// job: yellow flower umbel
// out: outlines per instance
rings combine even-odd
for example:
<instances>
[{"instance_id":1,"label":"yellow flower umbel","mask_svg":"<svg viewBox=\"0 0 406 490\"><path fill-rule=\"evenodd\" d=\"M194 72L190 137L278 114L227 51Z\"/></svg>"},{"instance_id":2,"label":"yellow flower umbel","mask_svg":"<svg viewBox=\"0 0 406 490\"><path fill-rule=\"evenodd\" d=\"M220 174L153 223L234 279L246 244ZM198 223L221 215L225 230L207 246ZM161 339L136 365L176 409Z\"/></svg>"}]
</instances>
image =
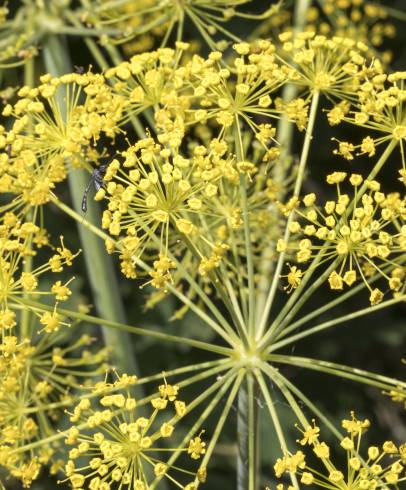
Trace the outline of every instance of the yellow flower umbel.
<instances>
[{"instance_id":1,"label":"yellow flower umbel","mask_svg":"<svg viewBox=\"0 0 406 490\"><path fill-rule=\"evenodd\" d=\"M375 155L376 147L382 144L392 142L399 145L401 152L402 167L400 171L401 179L405 184L406 170L406 163L404 149L406 138L406 112L405 107L406 93L405 86L406 72L396 72L386 75L380 63L376 61L371 67L362 74L356 100L353 105L348 107L341 119L355 126L364 128L372 132L363 139L361 143L354 145L348 142L339 142L339 148L334 152L351 161L354 157L354 152L358 150L358 154L365 154L371 157Z\"/></svg>"},{"instance_id":2,"label":"yellow flower umbel","mask_svg":"<svg viewBox=\"0 0 406 490\"><path fill-rule=\"evenodd\" d=\"M31 309L40 321L47 333L58 330L61 324L66 324L56 311L56 305L53 312L43 312L39 309L33 309L24 303L24 298L42 295L48 295L55 298L56 302L67 300L71 294L68 281L64 284L59 280L52 285L49 291L39 290L40 277L47 273L61 273L66 266L71 266L74 259L78 254L72 253L65 245L62 236L60 246L56 248L48 261L29 270L24 270L24 263L35 258L38 249L48 244L47 231L31 222L21 222L15 214L8 212L3 217L0 223L0 264L1 268L0 279L0 334L3 335L11 330L16 324L16 310L23 308Z\"/></svg>"},{"instance_id":3,"label":"yellow flower umbel","mask_svg":"<svg viewBox=\"0 0 406 490\"><path fill-rule=\"evenodd\" d=\"M3 210L18 209L24 213L34 207L48 203L56 184L66 180L69 164L84 167L99 160L100 155L96 148L101 135L113 138L119 130L117 121L121 119L124 101L118 96L113 94L102 75L89 74L68 74L56 79L48 74L41 77L41 84L35 88L24 86L18 92L18 100L12 105L7 103L2 113L7 119L9 130L0 125L0 192L8 194L6 204L2 206Z\"/></svg>"},{"instance_id":4,"label":"yellow flower umbel","mask_svg":"<svg viewBox=\"0 0 406 490\"><path fill-rule=\"evenodd\" d=\"M325 94L329 99L350 100L355 97L359 84L359 78L366 60L365 55L368 46L348 38L334 37L330 38L310 32L300 33L296 35L289 31L281 34L279 37L282 43L281 61L286 64L288 78L300 87L312 92L319 91Z\"/></svg>"},{"instance_id":5,"label":"yellow flower umbel","mask_svg":"<svg viewBox=\"0 0 406 490\"><path fill-rule=\"evenodd\" d=\"M56 155L48 157L39 157L31 150L23 150L16 155L9 156L7 152L0 153L1 168L0 173L0 193L11 193L11 199L8 203L3 205L0 209L5 210L12 210L24 214L33 207L47 203L50 199L51 193L57 183L62 182L67 177L67 171L64 159L61 155Z\"/></svg>"},{"instance_id":6,"label":"yellow flower umbel","mask_svg":"<svg viewBox=\"0 0 406 490\"><path fill-rule=\"evenodd\" d=\"M33 332L31 340L21 338L19 324L12 331L17 335L8 335L3 338L0 348L0 463L8 473L20 479L26 488L36 478L42 465L51 464L51 474L61 467L61 444L57 442L51 443L43 441L54 434L55 425L61 417L65 408L73 403L74 390L106 371L107 349L102 349L94 353L87 348L94 340L88 335L82 335L72 342L70 334L66 329L48 334Z\"/></svg>"},{"instance_id":7,"label":"yellow flower umbel","mask_svg":"<svg viewBox=\"0 0 406 490\"><path fill-rule=\"evenodd\" d=\"M243 125L255 134L257 140L266 148L273 142L276 130L270 122L270 118L274 120L279 116L278 111L273 107L274 101L274 94L283 84L286 79L286 71L280 65L275 54L275 47L269 40L261 40L253 44L245 43L238 43L233 45L233 57L228 59L218 51L213 52L205 59L199 56L195 55L185 68L190 74L190 81L193 92L192 102L189 116L196 123L205 124L213 119L220 128L220 134L228 133L239 116Z\"/></svg>"},{"instance_id":8,"label":"yellow flower umbel","mask_svg":"<svg viewBox=\"0 0 406 490\"><path fill-rule=\"evenodd\" d=\"M363 42L369 47L368 51L375 56L382 56L382 59L389 63L391 57L391 53L387 51L380 53L375 49L381 47L385 40L394 38L396 31L395 25L389 21L390 12L386 10L385 6L366 0L326 0L321 3L313 6L307 11L308 30L316 30L326 35L330 36L334 35Z\"/></svg>"},{"instance_id":9,"label":"yellow flower umbel","mask_svg":"<svg viewBox=\"0 0 406 490\"><path fill-rule=\"evenodd\" d=\"M41 78L41 84L35 88L24 86L18 92L19 100L13 105L7 104L3 110L3 116L13 116L15 120L10 130L2 136L2 147L9 145L10 153L13 159L20 157L22 152L30 157L30 162L21 162L29 166L35 164L35 159L59 155L70 160L75 165L84 166L84 160L95 156L94 148L102 134L113 139L118 130L117 123L121 118L124 103L121 97L113 94L102 75L90 73L84 74L71 73L57 78L45 73Z\"/></svg>"},{"instance_id":10,"label":"yellow flower umbel","mask_svg":"<svg viewBox=\"0 0 406 490\"><path fill-rule=\"evenodd\" d=\"M300 218L299 222L294 220L289 224L293 239L288 245L281 239L278 243L278 249L295 251L298 264L308 264L317 256L320 260L319 265L325 263L334 265L328 279L330 289L341 290L346 286L352 286L360 277L370 292L371 305L379 303L383 297L381 290L370 285L370 278L380 276L387 280L389 288L394 292L402 290L404 278L404 253L406 249L406 227L404 223L406 206L405 200L397 193L385 194L380 191L380 184L375 181L364 181L360 174L352 174L349 178L349 182L353 189L351 195L342 191L342 183L346 178L346 172L335 172L327 177L327 183L337 187L337 199L326 202L323 207L316 205L316 194L307 194L303 199L304 208L299 207L294 211Z\"/></svg>"},{"instance_id":11,"label":"yellow flower umbel","mask_svg":"<svg viewBox=\"0 0 406 490\"><path fill-rule=\"evenodd\" d=\"M112 84L113 92L125 102L123 116L119 124L127 122L131 116L140 114L148 108L161 107L155 111L155 121L157 129L164 129L166 120L170 117L180 116L184 111L183 105L188 101L182 94L186 80L184 67L179 67L184 49L189 46L184 43L178 43L176 50L169 48L162 48L155 51L135 55L128 60L106 71L105 76L107 81Z\"/></svg>"},{"instance_id":12,"label":"yellow flower umbel","mask_svg":"<svg viewBox=\"0 0 406 490\"><path fill-rule=\"evenodd\" d=\"M357 420L352 412L351 419L342 421L342 426L349 434L340 441L341 449L345 451L347 463L344 468L335 465L332 459L330 447L319 439L319 428L315 426L307 429L303 432L305 437L300 443L304 446L311 446L314 454L320 461L324 469L315 469L307 464L305 454L301 451L278 459L274 467L276 476L280 477L285 473L295 473L300 479L300 483L305 486L342 490L360 490L387 489L392 488L397 489L402 482L406 481L405 466L405 445L397 446L391 441L384 442L381 447L369 446L366 450L362 451L362 435L369 427L371 423L367 420ZM277 489L282 490L284 485L278 485Z\"/></svg>"},{"instance_id":13,"label":"yellow flower umbel","mask_svg":"<svg viewBox=\"0 0 406 490\"><path fill-rule=\"evenodd\" d=\"M185 412L184 403L177 399L179 387L166 384L159 386L159 395L151 400L152 412L149 417L138 415L137 400L131 395L131 387L136 384L136 376L123 375L112 383L101 382L95 385L92 391L92 397L85 397L76 405L70 418L73 423L81 423L71 427L65 443L75 446L70 450L66 470L67 478L74 489L109 490L118 487L124 489L146 490L155 482L164 477L176 484L180 488L191 490L195 488L194 483L181 483L179 479L195 480L196 473L172 466L163 455L180 450L179 447L169 450L167 441L173 437L177 421ZM205 444L199 436L190 441L190 446L180 449L194 459L198 459L205 451ZM172 413L163 421L170 407Z\"/></svg>"},{"instance_id":14,"label":"yellow flower umbel","mask_svg":"<svg viewBox=\"0 0 406 490\"><path fill-rule=\"evenodd\" d=\"M193 238L196 249L200 251L203 247L212 251L219 249L210 239L210 233L202 229L202 220L218 215L215 204L220 183L227 181L238 182L238 174L231 159L225 154L227 146L213 139L209 153L204 146L196 146L191 158L187 159L180 154L158 144L151 138L145 138L123 152L125 159L121 165L116 159L109 166L105 176L106 188L99 191L95 199L108 199L108 209L104 211L102 225L113 237L125 235L118 242L123 273L128 277L136 277L136 264L138 258L148 259L148 255L154 257L154 252L158 254L158 259L154 261L153 285L160 287L171 280L170 269L175 268L170 254L176 254L184 248L183 241ZM129 169L128 173L123 169Z\"/></svg>"}]
</instances>

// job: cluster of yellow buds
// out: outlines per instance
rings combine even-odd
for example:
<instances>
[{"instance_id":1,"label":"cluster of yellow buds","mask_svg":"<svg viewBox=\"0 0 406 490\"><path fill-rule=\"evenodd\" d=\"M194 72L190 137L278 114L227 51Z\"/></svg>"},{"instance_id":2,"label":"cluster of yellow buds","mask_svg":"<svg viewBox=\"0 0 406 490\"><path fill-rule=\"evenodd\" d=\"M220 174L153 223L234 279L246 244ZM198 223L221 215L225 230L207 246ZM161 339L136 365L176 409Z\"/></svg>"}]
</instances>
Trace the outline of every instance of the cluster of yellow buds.
<instances>
[{"instance_id":1,"label":"cluster of yellow buds","mask_svg":"<svg viewBox=\"0 0 406 490\"><path fill-rule=\"evenodd\" d=\"M0 222L0 261L2 272L0 279L0 330L14 328L15 322L15 314L11 307L13 302L17 304L23 296L34 297L39 293L40 277L48 273L60 273L67 267L71 266L78 253L74 253L66 247L62 236L60 246L54 247L50 246L46 230L29 221L21 221L17 215L11 212L6 212ZM49 291L41 291L41 295L48 295L55 298L56 302L67 300L72 293L68 286L72 279L64 283L60 279L53 283ZM23 268L24 261L35 258L39 249L45 246L51 247L53 252L48 261L28 271ZM54 310L54 314L45 313L41 316L36 313L42 324L51 331L58 330L60 323L59 318Z\"/></svg>"},{"instance_id":2,"label":"cluster of yellow buds","mask_svg":"<svg viewBox=\"0 0 406 490\"><path fill-rule=\"evenodd\" d=\"M205 443L199 435L192 439L187 447L167 448L163 441L173 437L177 421L187 413L186 403L178 399L179 386L166 384L159 386L157 395L150 400L153 411L148 418L136 412L141 409L130 391L137 382L135 376L119 375L113 383L102 382L95 385L91 396L83 397L75 407L70 418L73 423L83 423L71 427L65 442L75 447L69 451L69 459L65 469L67 477L74 489L109 490L118 485L122 488L142 490L146 490L164 476L175 483L178 487L187 490L193 490L197 487L194 482L182 483L172 475L173 463L181 453L187 452L192 459L199 459L205 452ZM203 481L205 477L205 468L200 468L196 475L176 466L176 471L189 478L191 474L199 481ZM164 414L172 406L175 412L164 422ZM166 461L161 460L169 452L172 456ZM99 397L97 401L92 399L95 396Z\"/></svg>"},{"instance_id":3,"label":"cluster of yellow buds","mask_svg":"<svg viewBox=\"0 0 406 490\"><path fill-rule=\"evenodd\" d=\"M359 79L366 61L365 54L368 49L367 45L349 38L343 38L336 36L329 38L323 35L318 35L313 31L295 34L290 31L280 34L279 38L282 43L282 51L284 60L289 68L288 74L289 78L300 86L313 90L317 90L340 100L348 98L356 94L360 83Z\"/></svg>"},{"instance_id":4,"label":"cluster of yellow buds","mask_svg":"<svg viewBox=\"0 0 406 490\"><path fill-rule=\"evenodd\" d=\"M145 250L150 251L157 250L160 258L154 262L154 271L150 273L153 286L163 288L166 282L171 280L170 270L176 266L169 254L173 254L183 245L180 243L192 236L196 247L204 253L208 245L217 258L224 254L227 249L210 242L213 214L217 221L222 219L219 209L219 188L221 184L234 186L238 181L238 172L233 161L226 153L227 145L216 140L212 140L209 153L203 146L195 147L192 158L186 158L179 153L173 155L169 149L157 143L151 138L145 138L123 152L124 160L122 164L116 159L108 167L105 175L106 189L100 189L95 199L107 199L108 205L103 214L102 225L114 237L119 237L117 244L120 250L122 263L122 270L127 277L135 277L137 259ZM201 227L202 220L207 220L208 233Z\"/></svg>"},{"instance_id":5,"label":"cluster of yellow buds","mask_svg":"<svg viewBox=\"0 0 406 490\"><path fill-rule=\"evenodd\" d=\"M322 206L316 204L317 198L314 193L308 194L302 198L303 207L297 206L294 212L299 219L290 221L289 228L293 238L288 244L281 238L276 245L279 251L294 251L298 264L312 264L311 260L318 256L322 258L322 263L333 264L333 269L327 279L332 290L341 290L346 286L352 286L360 277L370 292L371 305L379 303L383 297L383 292L377 288L372 288L370 282L380 276L387 280L390 289L395 293L403 291L405 274L400 256L406 251L406 227L404 223L406 212L406 201L397 193L384 194L380 189L380 184L374 180L364 180L360 174L351 174L347 179L352 188L352 196L342 191L342 184L347 178L346 172L335 172L327 176L327 183L337 187L337 199L328 201ZM288 276L289 285L293 288L299 286L301 274L295 266Z\"/></svg>"},{"instance_id":6,"label":"cluster of yellow buds","mask_svg":"<svg viewBox=\"0 0 406 490\"><path fill-rule=\"evenodd\" d=\"M0 192L11 192L15 195L14 206L37 206L49 201L50 195L56 184L63 181L67 176L66 160L76 166L84 167L90 162L98 162L100 156L96 148L97 143L102 135L113 138L119 130L118 126L126 101L113 93L101 74L86 73L88 74L68 74L61 77L52 77L48 74L42 76L40 85L34 88L25 86L18 91L18 99L13 105L7 104L2 111L2 115L14 121L9 130L0 125Z\"/></svg>"},{"instance_id":7,"label":"cluster of yellow buds","mask_svg":"<svg viewBox=\"0 0 406 490\"><path fill-rule=\"evenodd\" d=\"M406 72L395 72L388 75L378 60L374 60L370 67L362 73L356 101L352 103L340 104L331 110L329 114L330 124L337 124L343 120L355 126L365 128L371 133L364 137L360 144L343 141L339 142L339 146L335 153L341 155L348 160L353 160L356 151L358 156L365 154L372 158L375 154L378 146L392 141L400 145L402 166L400 170L401 178L403 182L406 175L406 164L403 150L406 137L406 122L404 118L404 111L406 96L406 91L404 87L404 82L406 78Z\"/></svg>"},{"instance_id":8,"label":"cluster of yellow buds","mask_svg":"<svg viewBox=\"0 0 406 490\"><path fill-rule=\"evenodd\" d=\"M406 457L406 444L398 446L391 441L384 442L381 447L375 446L369 446L366 452L368 457L363 457L361 450L362 445L361 440L364 433L370 426L369 420L358 420L352 411L350 419L342 421L342 426L348 435L341 439L340 445L346 454L346 469L342 470L335 465L331 457L331 448L319 438L320 429L315 425L307 427L303 432L304 438L299 442L303 446L311 446L314 454L323 464L328 473L322 472L314 469L307 464L305 454L302 450L292 454L288 454L278 459L274 467L276 476L280 477L285 473L294 473L300 476L300 483L306 486L316 486L322 488L340 489L345 488L358 488L364 490L371 490L381 488L397 488L400 483L406 481L405 467ZM284 486L280 484L275 487L279 490L283 490Z\"/></svg>"},{"instance_id":9,"label":"cluster of yellow buds","mask_svg":"<svg viewBox=\"0 0 406 490\"><path fill-rule=\"evenodd\" d=\"M53 444L42 442L54 434L52 426L62 417L64 408L73 402L73 390L77 389L88 376L97 376L105 372L108 349L102 349L93 354L87 347L95 340L84 333L71 344L69 332L43 333L33 333L31 340L21 338L20 325L16 325L12 332L3 337L0 348L0 463L10 475L21 480L24 487L29 487L38 476L43 465L49 466L51 473L55 474L62 466L63 456L61 443L57 441ZM24 447L33 443L35 448L29 450Z\"/></svg>"},{"instance_id":10,"label":"cluster of yellow buds","mask_svg":"<svg viewBox=\"0 0 406 490\"><path fill-rule=\"evenodd\" d=\"M307 20L308 24L307 29L316 29L326 35L334 34L343 38L348 38L363 42L368 45L368 51L376 56L378 53L376 48L381 46L388 39L393 39L396 34L396 28L394 24L389 18L389 13L384 6L376 3L364 0L326 0L321 4L312 6L307 13ZM390 50L379 54L388 63L392 57Z\"/></svg>"}]
</instances>

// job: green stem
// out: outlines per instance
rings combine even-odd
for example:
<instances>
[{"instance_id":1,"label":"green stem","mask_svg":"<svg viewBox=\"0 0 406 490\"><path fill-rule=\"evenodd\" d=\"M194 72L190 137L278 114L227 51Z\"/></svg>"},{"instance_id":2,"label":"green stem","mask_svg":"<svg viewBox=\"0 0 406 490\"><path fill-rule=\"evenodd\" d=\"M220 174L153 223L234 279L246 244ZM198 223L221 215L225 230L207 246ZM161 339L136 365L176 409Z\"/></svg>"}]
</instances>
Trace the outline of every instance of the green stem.
<instances>
[{"instance_id":1,"label":"green stem","mask_svg":"<svg viewBox=\"0 0 406 490\"><path fill-rule=\"evenodd\" d=\"M271 374L271 379L275 380L275 375L278 379L279 383L282 383L285 387L285 389L290 391L308 407L314 414L332 433L338 440L342 441L342 435L329 419L325 416L323 412L316 407L302 392L277 370L273 370L273 377ZM297 408L301 411L299 407Z\"/></svg>"},{"instance_id":2,"label":"green stem","mask_svg":"<svg viewBox=\"0 0 406 490\"><path fill-rule=\"evenodd\" d=\"M288 448L281 425L280 420L273 401L271 397L270 393L262 374L259 370L255 370L255 375L259 385L266 404L280 444L281 449L283 454L288 454ZM293 486L298 489L299 488L296 476L293 472L290 472L290 476Z\"/></svg>"},{"instance_id":3,"label":"green stem","mask_svg":"<svg viewBox=\"0 0 406 490\"><path fill-rule=\"evenodd\" d=\"M273 352L300 339L314 334L343 322L349 321L367 314L369 314L384 308L400 302L404 302L406 299L406 295L386 301L374 306L370 306L352 313L330 320L311 328L282 340L271 345L267 352Z\"/></svg>"},{"instance_id":4,"label":"green stem","mask_svg":"<svg viewBox=\"0 0 406 490\"><path fill-rule=\"evenodd\" d=\"M180 381L176 383L178 387L182 390L187 387L212 377L215 375L220 378L226 377L228 373L232 370L233 366L232 362L228 361L218 365L213 368L206 370L195 375L190 377L189 376ZM156 393L144 398L142 401L138 402L137 406L145 405L151 402L155 398L157 397L157 393ZM169 423L173 424L181 418L176 414L172 419L170 419ZM209 392L207 388L204 392L204 396L208 396ZM188 406L188 410L192 410L195 405ZM219 373L226 371L226 372L223 376Z\"/></svg>"},{"instance_id":5,"label":"green stem","mask_svg":"<svg viewBox=\"0 0 406 490\"><path fill-rule=\"evenodd\" d=\"M109 66L103 54L98 46L94 40L90 38L85 38L84 41L94 59L95 59L101 70L108 70ZM65 15L72 24L76 26L80 26L81 24L74 14L67 10Z\"/></svg>"},{"instance_id":6,"label":"green stem","mask_svg":"<svg viewBox=\"0 0 406 490\"><path fill-rule=\"evenodd\" d=\"M240 385L243 380L245 374L245 370L241 369L235 381L228 397L226 403L222 412L218 420L214 431L205 455L201 463L201 466L206 466L211 457L213 451L221 432L230 410L239 390Z\"/></svg>"},{"instance_id":7,"label":"green stem","mask_svg":"<svg viewBox=\"0 0 406 490\"><path fill-rule=\"evenodd\" d=\"M167 379L171 378L180 374L190 373L190 372L210 369L211 367L219 365L225 363L230 362L229 359L217 359L213 361L209 361L185 366L168 370L149 376L141 378L137 380L137 385L142 384L149 383L156 380L162 381L163 375Z\"/></svg>"},{"instance_id":8,"label":"green stem","mask_svg":"<svg viewBox=\"0 0 406 490\"><path fill-rule=\"evenodd\" d=\"M241 205L243 214L245 247L246 253L248 280L248 336L251 341L254 341L255 322L254 324L255 314L255 285L254 274L253 255L250 232L250 220L247 196L247 180L245 176L241 174L240 179ZM244 161L244 151L241 134L240 124L238 116L236 116L235 121L236 154L238 161Z\"/></svg>"},{"instance_id":9,"label":"green stem","mask_svg":"<svg viewBox=\"0 0 406 490\"><path fill-rule=\"evenodd\" d=\"M125 323L125 315L115 270L111 259L106 252L103 242L85 227L78 226L79 234L87 269L90 284L96 309L99 315L105 319ZM112 348L112 359L119 372L137 373L138 369L129 334L125 332L118 332L113 329L102 326L102 330L105 343ZM71 72L71 63L68 56L67 48L57 36L48 36L43 47L46 67L52 75L57 76ZM84 190L88 184L89 176L83 169L70 170L68 180L74 208L81 213L81 204ZM93 223L99 223L101 219L100 211L92 201L89 206L87 219ZM62 115L65 101L62 92L59 101Z\"/></svg>"},{"instance_id":10,"label":"green stem","mask_svg":"<svg viewBox=\"0 0 406 490\"><path fill-rule=\"evenodd\" d=\"M237 464L237 490L255 490L257 487L258 473L258 428L259 430L258 408L255 402L256 398L255 393L255 379L251 372L247 372L245 378L238 391L238 407L237 430L238 451Z\"/></svg>"},{"instance_id":11,"label":"green stem","mask_svg":"<svg viewBox=\"0 0 406 490\"><path fill-rule=\"evenodd\" d=\"M402 387L406 389L406 383L396 379L391 378L353 367L330 362L316 359L295 356L281 355L272 355L266 358L271 362L287 364L297 366L308 369L317 371L362 383L384 390L390 390L397 387Z\"/></svg>"},{"instance_id":12,"label":"green stem","mask_svg":"<svg viewBox=\"0 0 406 490\"><path fill-rule=\"evenodd\" d=\"M237 490L245 490L249 488L250 461L249 456L249 421L248 423L249 415L249 405L248 380L247 378L241 383L238 395L238 407L237 430L237 445L238 449L237 462Z\"/></svg>"},{"instance_id":13,"label":"green stem","mask_svg":"<svg viewBox=\"0 0 406 490\"><path fill-rule=\"evenodd\" d=\"M311 104L308 124L304 141L294 190L293 197L298 197L300 192L304 177L307 160L309 155L310 145L313 135L313 131L316 119L318 105L320 93L316 90L313 95ZM285 253L281 252L278 259L271 285L258 328L257 333L257 339L261 339L266 326L277 288L285 257ZM283 239L287 243L290 236L289 226L293 218L294 213L291 211L286 223L286 227Z\"/></svg>"},{"instance_id":14,"label":"green stem","mask_svg":"<svg viewBox=\"0 0 406 490\"><path fill-rule=\"evenodd\" d=\"M229 348L207 343L205 342L172 335L161 332L132 326L112 320L105 319L86 314L64 309L58 307L58 313L68 318L77 319L86 322L98 325L103 324L107 327L123 333L127 332L131 334L154 338L164 341L172 342L197 348L226 356L230 356L234 354L234 350ZM13 304L12 307L16 309L28 306L34 310L43 311L54 311L54 306L43 304L36 301L21 299L19 304Z\"/></svg>"},{"instance_id":15,"label":"green stem","mask_svg":"<svg viewBox=\"0 0 406 490\"><path fill-rule=\"evenodd\" d=\"M278 193L278 199L283 201L288 187L284 184L287 173L293 160L292 151L292 143L294 127L294 123L290 121L286 114L283 114L278 122L277 129L277 139L280 145L281 153L278 162L272 169L272 177L276 185L280 190ZM266 300L266 294L269 289L272 266L272 261L268 258L272 251L270 247L266 247L262 253L260 266L261 276L258 288L257 315L259 316L264 308ZM312 0L296 0L295 5L294 24L293 29L295 33L302 32L304 29L306 21L306 13ZM282 99L284 103L290 102L296 97L298 89L297 85L290 83L284 86L282 90ZM257 322L261 319L257 317Z\"/></svg>"},{"instance_id":16,"label":"green stem","mask_svg":"<svg viewBox=\"0 0 406 490\"><path fill-rule=\"evenodd\" d=\"M65 25L59 29L58 34L63 35L87 37L99 37L103 35L110 36L115 36L119 35L121 31L118 29L110 28L94 29L92 28L76 27Z\"/></svg>"},{"instance_id":17,"label":"green stem","mask_svg":"<svg viewBox=\"0 0 406 490\"><path fill-rule=\"evenodd\" d=\"M392 17L402 21L402 22L406 22L406 12L399 9L388 7L390 6L385 5L384 9L387 14ZM381 7L379 4L375 4L378 6Z\"/></svg>"},{"instance_id":18,"label":"green stem","mask_svg":"<svg viewBox=\"0 0 406 490\"><path fill-rule=\"evenodd\" d=\"M292 161L291 148L294 126L285 113L278 122L277 131L277 137L281 147L281 155L278 163L280 163L273 168L273 177L276 183L282 186L286 176L287 171L289 167L286 163ZM296 0L295 5L293 32L296 34L303 31L306 23L306 13L312 0ZM296 97L298 90L298 86L294 84L290 83L284 86L282 93L282 100L286 103L291 101Z\"/></svg>"}]
</instances>

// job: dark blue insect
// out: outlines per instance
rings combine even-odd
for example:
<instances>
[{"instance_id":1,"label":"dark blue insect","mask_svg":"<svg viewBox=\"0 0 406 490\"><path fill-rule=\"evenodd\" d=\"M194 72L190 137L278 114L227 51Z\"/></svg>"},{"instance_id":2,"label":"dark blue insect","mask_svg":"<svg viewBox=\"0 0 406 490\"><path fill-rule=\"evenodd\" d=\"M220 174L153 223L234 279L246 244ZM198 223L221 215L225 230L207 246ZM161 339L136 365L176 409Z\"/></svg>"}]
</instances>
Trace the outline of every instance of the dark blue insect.
<instances>
[{"instance_id":1,"label":"dark blue insect","mask_svg":"<svg viewBox=\"0 0 406 490\"><path fill-rule=\"evenodd\" d=\"M100 190L104 186L104 181L103 179L107 169L107 165L104 164L93 170L93 171L88 184L84 192L82 200L82 205L81 207L84 214L87 210L87 202L88 194L93 183L96 192Z\"/></svg>"}]
</instances>

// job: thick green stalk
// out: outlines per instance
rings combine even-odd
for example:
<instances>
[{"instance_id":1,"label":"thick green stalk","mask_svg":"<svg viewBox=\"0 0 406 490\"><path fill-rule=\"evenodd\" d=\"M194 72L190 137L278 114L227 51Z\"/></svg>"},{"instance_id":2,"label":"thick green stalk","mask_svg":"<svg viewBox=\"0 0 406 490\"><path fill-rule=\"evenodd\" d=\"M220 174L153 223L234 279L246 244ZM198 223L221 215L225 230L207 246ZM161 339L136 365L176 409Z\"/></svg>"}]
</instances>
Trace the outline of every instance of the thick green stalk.
<instances>
[{"instance_id":1,"label":"thick green stalk","mask_svg":"<svg viewBox=\"0 0 406 490\"><path fill-rule=\"evenodd\" d=\"M248 411L249 399L247 381L245 378L240 386L238 394L238 406L237 429L238 452L237 461L237 490L248 490L249 459L248 448L249 431L248 422Z\"/></svg>"},{"instance_id":2,"label":"thick green stalk","mask_svg":"<svg viewBox=\"0 0 406 490\"><path fill-rule=\"evenodd\" d=\"M237 466L237 490L254 490L258 487L259 477L259 426L258 407L256 401L259 391L258 384L251 371L246 371L245 377L240 386L238 393L237 437L238 443Z\"/></svg>"},{"instance_id":3,"label":"thick green stalk","mask_svg":"<svg viewBox=\"0 0 406 490\"><path fill-rule=\"evenodd\" d=\"M99 316L109 320L125 323L125 316L115 269L111 259L106 252L103 242L85 227L79 225L78 229L95 306ZM112 360L119 371L133 373L138 371L135 356L131 344L131 338L128 332L121 332L102 326L103 335L106 345L112 348ZM48 71L55 76L73 71L72 70L66 47L60 38L50 35L45 41L43 51L46 66ZM83 193L89 181L89 174L82 169L77 169L69 171L69 186L74 207L80 214ZM100 212L95 203L90 202L87 214L87 220L95 224L100 222ZM59 101L62 109L65 102L62 95Z\"/></svg>"},{"instance_id":4,"label":"thick green stalk","mask_svg":"<svg viewBox=\"0 0 406 490\"><path fill-rule=\"evenodd\" d=\"M292 158L291 149L294 127L294 123L291 122L286 114L280 118L277 127L277 137L281 147L281 155L279 160L279 164L274 167L273 172L273 177L276 184L282 186L287 174ZM312 0L296 0L295 5L293 33L298 33L303 31L306 23L306 13ZM296 97L298 90L298 86L292 83L287 83L282 90L282 98L285 103L289 102Z\"/></svg>"},{"instance_id":5,"label":"thick green stalk","mask_svg":"<svg viewBox=\"0 0 406 490\"><path fill-rule=\"evenodd\" d=\"M257 446L258 442L257 431L257 427L258 419L254 404L254 380L251 373L247 373L239 388L238 393L238 406L237 429L238 450L237 463L237 490L255 490L257 477ZM248 317L245 325L248 335L248 340L252 348L255 341L255 287L253 257L250 233L250 221L247 197L247 181L246 176L240 176L241 205L243 213L244 227L244 233L248 278ZM244 161L244 152L238 117L236 115L235 124L235 139L237 160Z\"/></svg>"}]
</instances>

